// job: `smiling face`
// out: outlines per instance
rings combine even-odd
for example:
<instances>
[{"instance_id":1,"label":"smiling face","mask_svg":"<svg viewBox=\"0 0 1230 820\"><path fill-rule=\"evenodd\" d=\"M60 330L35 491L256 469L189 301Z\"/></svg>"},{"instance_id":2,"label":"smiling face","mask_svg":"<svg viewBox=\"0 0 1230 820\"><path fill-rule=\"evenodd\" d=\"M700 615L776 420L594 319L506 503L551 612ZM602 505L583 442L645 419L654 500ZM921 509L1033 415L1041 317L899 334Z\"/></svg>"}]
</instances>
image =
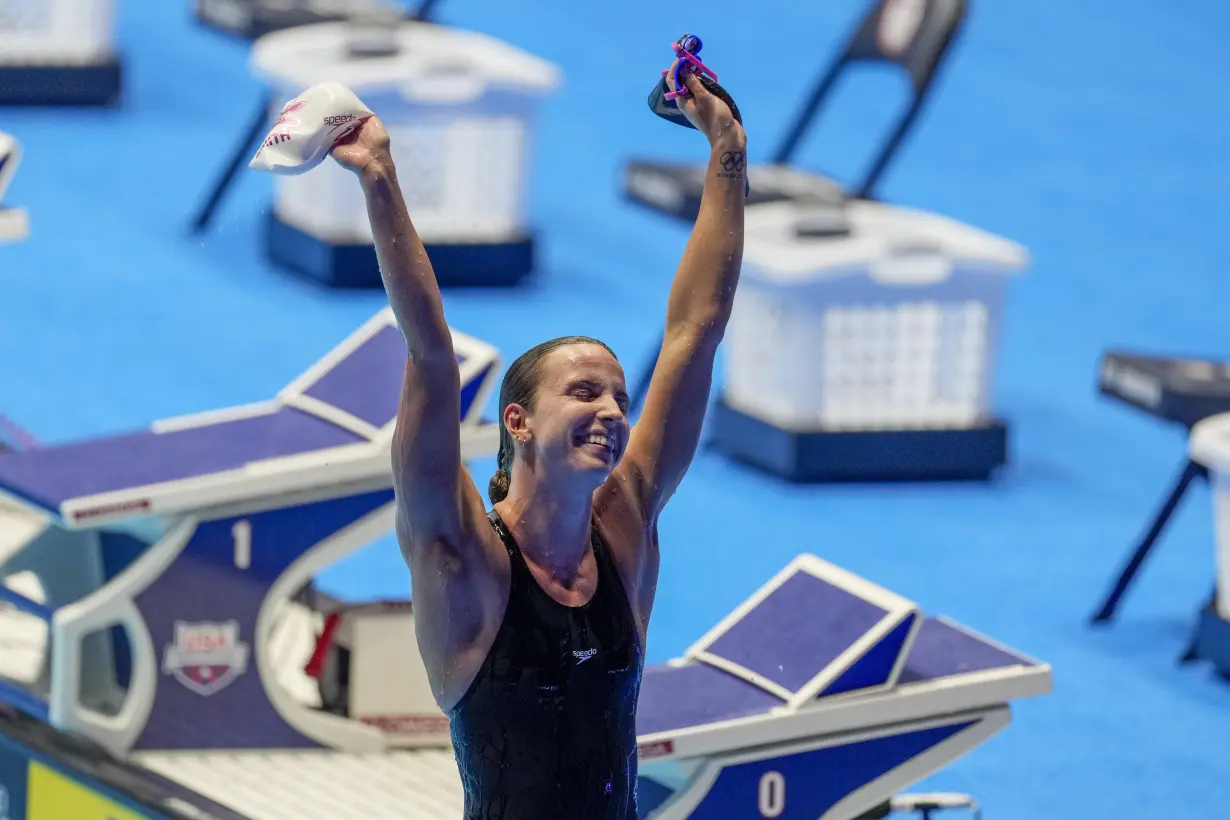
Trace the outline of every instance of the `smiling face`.
<instances>
[{"instance_id":1,"label":"smiling face","mask_svg":"<svg viewBox=\"0 0 1230 820\"><path fill-rule=\"evenodd\" d=\"M578 343L563 346L551 351L543 359L532 408L511 404L505 410L505 423L515 435L524 435L532 442L534 459L545 475L587 476L594 489L604 481L621 458L628 441L629 425L627 418L628 399L622 367L611 353L601 345Z\"/></svg>"}]
</instances>

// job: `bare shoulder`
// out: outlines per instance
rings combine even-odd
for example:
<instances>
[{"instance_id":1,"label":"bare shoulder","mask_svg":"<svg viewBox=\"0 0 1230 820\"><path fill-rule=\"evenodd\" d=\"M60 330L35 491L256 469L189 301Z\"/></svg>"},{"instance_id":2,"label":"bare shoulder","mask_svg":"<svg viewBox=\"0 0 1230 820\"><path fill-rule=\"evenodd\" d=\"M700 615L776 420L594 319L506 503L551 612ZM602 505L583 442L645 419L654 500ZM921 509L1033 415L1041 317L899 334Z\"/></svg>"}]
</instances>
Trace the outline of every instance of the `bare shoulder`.
<instances>
[{"instance_id":1,"label":"bare shoulder","mask_svg":"<svg viewBox=\"0 0 1230 820\"><path fill-rule=\"evenodd\" d=\"M462 507L462 524L447 531L431 528L416 533L403 503L398 503L397 530L399 545L410 572L416 638L437 703L445 711L456 703L472 682L494 642L508 601L510 568L507 550L487 519L481 497L474 488L472 497Z\"/></svg>"},{"instance_id":2,"label":"bare shoulder","mask_svg":"<svg viewBox=\"0 0 1230 820\"><path fill-rule=\"evenodd\" d=\"M507 554L499 537L491 525L480 497L470 481L465 481L470 487L463 487L462 494L467 496L459 506L459 517L454 526L446 528L415 528L405 502L399 500L397 512L397 536L402 553L412 573L417 569L432 569L453 575L463 573L473 576L507 574L508 566Z\"/></svg>"},{"instance_id":3,"label":"bare shoulder","mask_svg":"<svg viewBox=\"0 0 1230 820\"><path fill-rule=\"evenodd\" d=\"M652 517L645 506L640 477L632 466L621 462L612 472L605 482L595 491L593 504L595 515L603 535L613 551L639 546L650 529Z\"/></svg>"},{"instance_id":4,"label":"bare shoulder","mask_svg":"<svg viewBox=\"0 0 1230 820\"><path fill-rule=\"evenodd\" d=\"M498 629L508 600L510 568L507 553L487 519L481 501L464 505L463 525L450 532L430 531L416 534L402 505L398 505L397 532L399 545L410 572L415 616L415 632L433 690L442 704L452 702L467 685L486 655Z\"/></svg>"},{"instance_id":5,"label":"bare shoulder","mask_svg":"<svg viewBox=\"0 0 1230 820\"><path fill-rule=\"evenodd\" d=\"M600 533L618 569L627 595L637 617L644 640L655 595L658 574L659 556L656 517L646 512L640 486L627 473L621 473L621 464L594 494L595 519Z\"/></svg>"}]
</instances>

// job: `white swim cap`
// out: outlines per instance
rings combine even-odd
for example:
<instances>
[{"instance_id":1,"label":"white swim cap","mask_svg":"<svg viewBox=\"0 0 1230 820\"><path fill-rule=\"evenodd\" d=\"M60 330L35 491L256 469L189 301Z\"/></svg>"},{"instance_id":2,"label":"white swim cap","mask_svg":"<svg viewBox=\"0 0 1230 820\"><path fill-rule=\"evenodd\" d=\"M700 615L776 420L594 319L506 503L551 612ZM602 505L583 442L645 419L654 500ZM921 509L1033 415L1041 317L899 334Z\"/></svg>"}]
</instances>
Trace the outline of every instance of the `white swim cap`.
<instances>
[{"instance_id":1,"label":"white swim cap","mask_svg":"<svg viewBox=\"0 0 1230 820\"><path fill-rule=\"evenodd\" d=\"M337 142L373 114L351 90L335 81L312 86L286 104L249 165L254 170L286 175L302 174L323 162Z\"/></svg>"}]
</instances>

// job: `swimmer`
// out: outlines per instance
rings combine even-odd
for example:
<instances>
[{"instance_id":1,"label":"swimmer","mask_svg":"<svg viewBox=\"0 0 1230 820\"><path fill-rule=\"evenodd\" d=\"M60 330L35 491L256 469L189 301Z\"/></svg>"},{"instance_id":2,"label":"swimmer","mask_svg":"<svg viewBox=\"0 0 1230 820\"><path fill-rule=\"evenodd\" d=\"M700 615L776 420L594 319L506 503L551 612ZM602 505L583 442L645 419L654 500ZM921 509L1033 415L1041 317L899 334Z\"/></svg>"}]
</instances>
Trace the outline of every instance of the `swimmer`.
<instances>
[{"instance_id":1,"label":"swimmer","mask_svg":"<svg viewBox=\"0 0 1230 820\"><path fill-rule=\"evenodd\" d=\"M333 148L331 155L361 180L385 288L409 350L392 454L399 542L411 574L416 634L437 702L447 715L464 794L466 820L634 820L637 816L636 707L659 568L657 520L694 459L708 399L715 353L731 312L743 254L746 135L728 106L685 71L689 94L678 99L690 123L708 138L710 150L701 208L670 290L665 336L639 422L630 429L624 371L607 345L586 337L565 337L541 343L512 362L501 385L499 469L489 483L490 511L460 458L460 377L434 271L402 198L385 128L372 116Z\"/></svg>"}]
</instances>

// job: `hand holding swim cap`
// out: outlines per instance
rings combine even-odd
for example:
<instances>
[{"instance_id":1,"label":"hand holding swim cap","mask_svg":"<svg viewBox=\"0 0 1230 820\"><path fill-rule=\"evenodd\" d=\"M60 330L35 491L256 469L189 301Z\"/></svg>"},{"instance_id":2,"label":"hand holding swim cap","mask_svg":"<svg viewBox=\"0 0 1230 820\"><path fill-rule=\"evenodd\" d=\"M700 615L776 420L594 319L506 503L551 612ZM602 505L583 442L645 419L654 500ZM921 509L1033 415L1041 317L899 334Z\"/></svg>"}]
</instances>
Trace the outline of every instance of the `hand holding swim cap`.
<instances>
[{"instance_id":1,"label":"hand holding swim cap","mask_svg":"<svg viewBox=\"0 0 1230 820\"><path fill-rule=\"evenodd\" d=\"M334 159L342 166L361 176L368 171L387 170L384 166L391 165L390 137L382 122L374 114L340 138L333 147L331 153Z\"/></svg>"},{"instance_id":2,"label":"hand holding swim cap","mask_svg":"<svg viewBox=\"0 0 1230 820\"><path fill-rule=\"evenodd\" d=\"M312 86L290 101L282 110L258 151L249 164L250 169L283 175L296 175L304 173L319 165L337 145L375 116L352 91L339 83L331 82Z\"/></svg>"},{"instance_id":3,"label":"hand holding swim cap","mask_svg":"<svg viewBox=\"0 0 1230 820\"><path fill-rule=\"evenodd\" d=\"M711 144L726 136L739 134L742 130L741 119L734 101L713 81L689 71L679 72L689 93L674 97L675 106L683 115L691 126L705 134ZM676 67L674 63L664 76L664 83L671 92L676 92L678 88L675 81Z\"/></svg>"}]
</instances>

